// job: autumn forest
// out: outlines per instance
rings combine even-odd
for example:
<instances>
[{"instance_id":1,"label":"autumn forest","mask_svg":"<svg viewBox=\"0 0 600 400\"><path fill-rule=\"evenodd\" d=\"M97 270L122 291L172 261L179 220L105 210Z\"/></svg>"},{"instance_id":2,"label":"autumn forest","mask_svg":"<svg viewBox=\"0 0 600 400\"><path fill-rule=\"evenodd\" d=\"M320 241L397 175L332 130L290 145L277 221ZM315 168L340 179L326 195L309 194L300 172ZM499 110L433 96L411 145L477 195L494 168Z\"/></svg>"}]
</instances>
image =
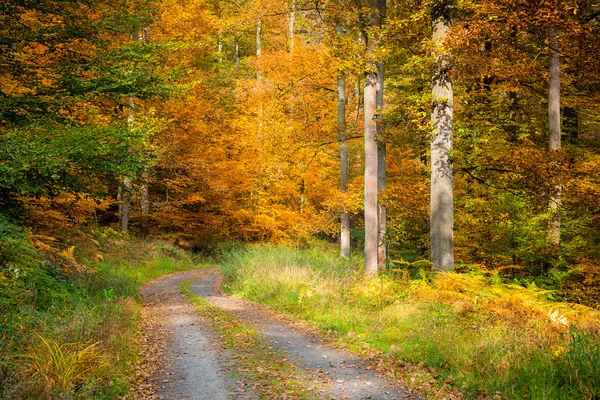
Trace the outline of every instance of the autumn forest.
<instances>
[{"instance_id":1,"label":"autumn forest","mask_svg":"<svg viewBox=\"0 0 600 400\"><path fill-rule=\"evenodd\" d=\"M161 275L199 268L220 268L225 292L264 304L315 326L327 337L374 361L376 370L430 398L597 398L600 394L600 35L600 2L591 0L131 0L0 0L0 346L1 398L54 398L59 392L70 398L149 398L134 367L147 361L133 338L139 333L139 286ZM41 361L40 342L48 349L91 357L81 369L94 374L56 380ZM276 376L249 375L263 398L308 398L301 377L274 388L268 385ZM130 348L116 346L113 336L117 330ZM23 375L37 377L30 386L18 383ZM105 315L122 315L111 327ZM473 343L471 347L455 348L449 342ZM236 351L252 345L234 341ZM99 382L116 382L114 391Z\"/></svg>"}]
</instances>

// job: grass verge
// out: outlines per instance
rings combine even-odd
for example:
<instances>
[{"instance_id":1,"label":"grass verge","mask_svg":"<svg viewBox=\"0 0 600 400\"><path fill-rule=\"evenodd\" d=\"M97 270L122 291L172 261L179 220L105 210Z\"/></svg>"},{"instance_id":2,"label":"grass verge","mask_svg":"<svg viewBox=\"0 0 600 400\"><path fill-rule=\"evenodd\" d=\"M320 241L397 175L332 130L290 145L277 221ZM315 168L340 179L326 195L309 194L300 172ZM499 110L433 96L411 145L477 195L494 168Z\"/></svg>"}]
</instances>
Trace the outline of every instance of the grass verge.
<instances>
[{"instance_id":1,"label":"grass verge","mask_svg":"<svg viewBox=\"0 0 600 400\"><path fill-rule=\"evenodd\" d=\"M71 246L65 250L56 249L49 245L37 243L20 228L5 222L3 234L0 241L0 399L30 398L41 399L72 399L76 398L115 399L130 398L138 352L140 303L138 297L138 288L146 281L165 274L198 268L198 261L186 253L168 243L137 240L114 234L109 237L91 238L95 252L102 254L102 260L80 264L76 258L76 248ZM50 239L52 246L57 245Z\"/></svg>"},{"instance_id":2,"label":"grass verge","mask_svg":"<svg viewBox=\"0 0 600 400\"><path fill-rule=\"evenodd\" d=\"M188 289L191 284L191 280L180 285L180 291L194 303L199 314L205 318L213 330L219 333L224 346L231 352L233 357L239 364L238 371L253 383L252 388L260 394L261 398L274 399L290 398L301 399L311 399L316 397L312 395L316 390L314 383L307 384L294 364L290 363L285 357L271 348L254 328L244 323L227 312L211 304L205 299L192 293Z\"/></svg>"},{"instance_id":3,"label":"grass verge","mask_svg":"<svg viewBox=\"0 0 600 400\"><path fill-rule=\"evenodd\" d=\"M440 274L433 276L422 273L417 280L399 272L394 279L384 276L374 279L363 278L361 259L342 260L337 257L337 249L324 246L305 249L285 247L256 246L230 252L222 267L226 279L224 287L229 292L271 306L308 321L338 340L354 352L375 357L380 368L396 372L408 385L419 388L430 396L443 396L449 392L461 393L471 398L482 397L545 399L591 399L600 395L600 314L595 310L581 306L547 301L545 291L502 284L496 276L489 277L477 272Z\"/></svg>"}]
</instances>

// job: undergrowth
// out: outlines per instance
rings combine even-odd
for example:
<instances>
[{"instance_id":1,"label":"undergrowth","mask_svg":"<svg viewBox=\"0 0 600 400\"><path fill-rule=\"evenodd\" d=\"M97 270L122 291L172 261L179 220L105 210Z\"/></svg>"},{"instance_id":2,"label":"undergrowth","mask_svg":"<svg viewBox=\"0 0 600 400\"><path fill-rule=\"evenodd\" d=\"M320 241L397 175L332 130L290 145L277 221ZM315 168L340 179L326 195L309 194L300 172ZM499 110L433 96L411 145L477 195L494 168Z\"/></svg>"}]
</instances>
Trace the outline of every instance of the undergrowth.
<instances>
[{"instance_id":1,"label":"undergrowth","mask_svg":"<svg viewBox=\"0 0 600 400\"><path fill-rule=\"evenodd\" d=\"M226 290L282 310L315 324L323 331L331 334L356 353L380 356L380 368L401 370L408 364L418 366L419 374L407 383L419 387L431 396L440 388L456 392L460 391L468 397L503 395L508 398L553 399L593 399L600 395L600 313L587 307L548 301L548 291L503 284L496 275L489 277L479 272L427 274L423 272L416 278L407 273L395 275L393 279L383 275L375 279L363 278L361 259L341 260L337 255L337 249L320 246L308 249L284 247L256 246L230 252L222 266Z\"/></svg>"},{"instance_id":2,"label":"undergrowth","mask_svg":"<svg viewBox=\"0 0 600 400\"><path fill-rule=\"evenodd\" d=\"M186 253L167 243L135 240L112 231L90 233L85 236L87 243L63 243L54 238L32 235L14 223L0 216L0 383L0 399L30 398L34 399L79 398L110 399L127 398L134 374L137 352L139 305L137 299L139 286L144 282L160 275L199 267L196 261ZM88 248L87 254L77 254L80 248ZM93 261L82 259L92 253Z\"/></svg>"}]
</instances>

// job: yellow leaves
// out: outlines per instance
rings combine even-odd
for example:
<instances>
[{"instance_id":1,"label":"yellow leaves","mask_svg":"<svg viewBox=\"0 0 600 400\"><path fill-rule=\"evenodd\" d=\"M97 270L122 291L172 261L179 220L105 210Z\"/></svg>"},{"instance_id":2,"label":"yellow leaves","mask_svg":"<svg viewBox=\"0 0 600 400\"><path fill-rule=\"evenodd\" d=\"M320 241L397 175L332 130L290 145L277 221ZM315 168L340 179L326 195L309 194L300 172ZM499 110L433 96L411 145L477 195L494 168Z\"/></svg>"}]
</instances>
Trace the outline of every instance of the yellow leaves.
<instances>
[{"instance_id":1,"label":"yellow leaves","mask_svg":"<svg viewBox=\"0 0 600 400\"><path fill-rule=\"evenodd\" d=\"M355 296L363 301L375 304L390 304L394 302L402 292L402 288L398 282L383 275L375 278L366 278L359 280L352 286L351 291Z\"/></svg>"},{"instance_id":2,"label":"yellow leaves","mask_svg":"<svg viewBox=\"0 0 600 400\"><path fill-rule=\"evenodd\" d=\"M559 345L555 346L553 346L552 351L554 356L557 357L561 356L565 351L567 349L563 346Z\"/></svg>"},{"instance_id":3,"label":"yellow leaves","mask_svg":"<svg viewBox=\"0 0 600 400\"><path fill-rule=\"evenodd\" d=\"M74 251L76 246L73 245L62 251L60 254L66 258L72 261L75 261Z\"/></svg>"},{"instance_id":4,"label":"yellow leaves","mask_svg":"<svg viewBox=\"0 0 600 400\"><path fill-rule=\"evenodd\" d=\"M193 204L196 203L205 203L206 201L204 197L197 193L193 193L191 194L185 198L185 203Z\"/></svg>"}]
</instances>

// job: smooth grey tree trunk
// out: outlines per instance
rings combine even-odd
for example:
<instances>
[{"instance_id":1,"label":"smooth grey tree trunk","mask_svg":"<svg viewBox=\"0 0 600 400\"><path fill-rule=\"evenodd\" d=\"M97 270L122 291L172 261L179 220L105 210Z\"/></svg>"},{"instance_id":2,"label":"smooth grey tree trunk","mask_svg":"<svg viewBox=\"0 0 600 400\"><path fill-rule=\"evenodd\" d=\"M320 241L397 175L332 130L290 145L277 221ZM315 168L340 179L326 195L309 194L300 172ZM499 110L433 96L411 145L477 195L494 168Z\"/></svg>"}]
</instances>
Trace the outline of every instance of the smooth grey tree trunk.
<instances>
[{"instance_id":1,"label":"smooth grey tree trunk","mask_svg":"<svg viewBox=\"0 0 600 400\"><path fill-rule=\"evenodd\" d=\"M143 238L148 236L150 221L150 208L149 185L148 181L149 177L148 167L146 165L142 173L141 194L141 213L142 217L141 222L141 229Z\"/></svg>"},{"instance_id":2,"label":"smooth grey tree trunk","mask_svg":"<svg viewBox=\"0 0 600 400\"><path fill-rule=\"evenodd\" d=\"M380 62L378 66L377 119L377 142L378 164L378 201L379 205L378 212L378 269L383 269L386 265L386 260L387 256L385 239L387 216L387 210L381 199L386 183L386 141L384 129L383 112L384 77L385 67L383 62Z\"/></svg>"},{"instance_id":3,"label":"smooth grey tree trunk","mask_svg":"<svg viewBox=\"0 0 600 400\"><path fill-rule=\"evenodd\" d=\"M241 63L241 59L239 45L239 41L237 37L237 35L234 39L234 45L235 57L236 67L236 71L239 71Z\"/></svg>"},{"instance_id":4,"label":"smooth grey tree trunk","mask_svg":"<svg viewBox=\"0 0 600 400\"><path fill-rule=\"evenodd\" d=\"M131 179L128 177L123 177L121 184L121 211L120 220L121 228L126 234L128 231L130 210L131 200L130 202L131 183Z\"/></svg>"},{"instance_id":5,"label":"smooth grey tree trunk","mask_svg":"<svg viewBox=\"0 0 600 400\"><path fill-rule=\"evenodd\" d=\"M360 112L362 104L361 81L361 75L357 73L356 77L355 94L356 102L356 106L354 122L354 127L356 128L358 126L360 118Z\"/></svg>"},{"instance_id":6,"label":"smooth grey tree trunk","mask_svg":"<svg viewBox=\"0 0 600 400\"><path fill-rule=\"evenodd\" d=\"M122 182L123 178L119 177L118 185L117 190L118 213L119 217L119 225L121 224L122 218L122 211L123 213L122 206L123 193Z\"/></svg>"},{"instance_id":7,"label":"smooth grey tree trunk","mask_svg":"<svg viewBox=\"0 0 600 400\"><path fill-rule=\"evenodd\" d=\"M549 74L548 116L549 118L549 148L553 153L561 149L561 126L560 103L560 92L561 88L560 75L560 48L557 36L558 32L552 31L550 35ZM554 185L550 196L549 207L551 215L550 230L549 234L551 242L556 245L560 245L560 210L562 199L562 187L559 185Z\"/></svg>"},{"instance_id":8,"label":"smooth grey tree trunk","mask_svg":"<svg viewBox=\"0 0 600 400\"><path fill-rule=\"evenodd\" d=\"M119 190L118 195L119 207L120 225L123 232L128 233L129 219L131 204L131 177L121 177L119 184ZM131 128L135 118L135 100L132 96L129 100L130 111L128 117L128 125L131 130ZM144 39L144 31L140 37L139 30L137 23L134 27L132 34L132 40L136 42Z\"/></svg>"},{"instance_id":9,"label":"smooth grey tree trunk","mask_svg":"<svg viewBox=\"0 0 600 400\"><path fill-rule=\"evenodd\" d=\"M337 89L338 99L337 109L339 150L340 158L340 190L344 193L348 191L349 169L349 163L346 126L346 81L345 77L342 73L338 79ZM347 211L343 210L340 215L340 236L341 240L340 257L350 257L350 252L351 248L350 241L350 234L349 215Z\"/></svg>"},{"instance_id":10,"label":"smooth grey tree trunk","mask_svg":"<svg viewBox=\"0 0 600 400\"><path fill-rule=\"evenodd\" d=\"M258 61L261 57L262 51L262 17L259 17L257 21L256 40L256 55ZM263 105L261 100L258 106L258 129L259 137L262 137L263 121ZM257 73L257 78L259 90L261 90L261 83L262 79L261 68L258 64L256 75Z\"/></svg>"},{"instance_id":11,"label":"smooth grey tree trunk","mask_svg":"<svg viewBox=\"0 0 600 400\"><path fill-rule=\"evenodd\" d=\"M453 144L453 91L452 82L448 74L451 66L448 60L448 56L443 48L446 37L451 25L451 5L449 0L438 0L433 3L432 14L433 33L432 40L436 47L435 54L436 60L432 80L432 121L434 129L431 140L431 177L430 222L431 261L435 268L445 271L452 269L454 265L453 210L453 187L454 183L452 162L450 156Z\"/></svg>"},{"instance_id":12,"label":"smooth grey tree trunk","mask_svg":"<svg viewBox=\"0 0 600 400\"><path fill-rule=\"evenodd\" d=\"M378 203L378 155L377 136L378 132L377 123L378 64L370 61L365 74L364 105L364 141L365 145L364 202L365 242L364 256L365 274L372 276L378 273L378 241L379 227L378 218L379 214ZM381 26L383 13L385 8L385 1L379 0L372 0L370 22L372 27L377 28ZM367 51L367 57L374 57L376 48L379 43L378 31L368 40Z\"/></svg>"},{"instance_id":13,"label":"smooth grey tree trunk","mask_svg":"<svg viewBox=\"0 0 600 400\"><path fill-rule=\"evenodd\" d=\"M259 58L262 52L262 40L261 42L262 34L262 17L259 17L257 21L256 40L256 54Z\"/></svg>"},{"instance_id":14,"label":"smooth grey tree trunk","mask_svg":"<svg viewBox=\"0 0 600 400\"><path fill-rule=\"evenodd\" d=\"M364 140L365 154L364 191L364 208L365 240L364 257L365 273L368 275L375 275L378 270L378 258L377 254L378 234L378 216L377 193L378 181L377 177L378 167L377 145L376 141L377 129L376 118L375 114L376 110L376 96L377 74L374 72L370 72L365 75L364 102Z\"/></svg>"},{"instance_id":15,"label":"smooth grey tree trunk","mask_svg":"<svg viewBox=\"0 0 600 400\"><path fill-rule=\"evenodd\" d=\"M149 176L148 159L146 158L144 167L142 172L141 195L141 228L143 237L148 236L150 221L150 207L149 184ZM148 25L144 28L143 39L146 43L150 41L150 26ZM219 56L221 56L222 48L221 46L219 49ZM222 46L222 43L219 37L219 45ZM151 71L148 76L151 77Z\"/></svg>"},{"instance_id":16,"label":"smooth grey tree trunk","mask_svg":"<svg viewBox=\"0 0 600 400\"><path fill-rule=\"evenodd\" d=\"M217 45L218 59L218 63L221 64L223 60L222 54L223 52L223 44L221 38L221 34L219 34L219 37Z\"/></svg>"},{"instance_id":17,"label":"smooth grey tree trunk","mask_svg":"<svg viewBox=\"0 0 600 400\"><path fill-rule=\"evenodd\" d=\"M291 6L291 10L289 18L289 49L290 53L293 53L294 49L295 31L295 24L296 20L295 16L296 16L295 12L296 8L296 2L297 1L293 0Z\"/></svg>"}]
</instances>

